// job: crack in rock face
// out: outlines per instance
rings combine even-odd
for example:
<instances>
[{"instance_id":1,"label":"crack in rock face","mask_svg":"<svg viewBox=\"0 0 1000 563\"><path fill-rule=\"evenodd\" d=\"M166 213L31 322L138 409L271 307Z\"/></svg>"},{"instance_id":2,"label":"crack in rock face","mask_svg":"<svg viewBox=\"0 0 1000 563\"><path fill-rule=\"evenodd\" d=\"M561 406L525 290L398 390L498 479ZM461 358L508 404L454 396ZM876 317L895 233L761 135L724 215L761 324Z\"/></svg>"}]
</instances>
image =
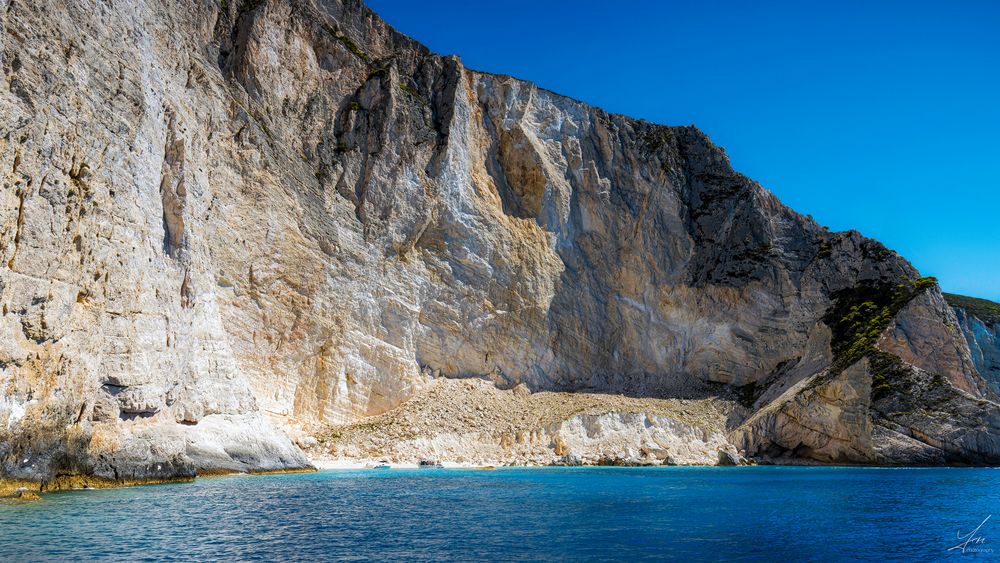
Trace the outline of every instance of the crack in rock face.
<instances>
[{"instance_id":1,"label":"crack in rock face","mask_svg":"<svg viewBox=\"0 0 1000 563\"><path fill-rule=\"evenodd\" d=\"M172 110L166 110L168 132L164 145L164 156L161 176L160 189L163 210L164 250L170 257L177 259L184 248L185 241L184 224L184 213L186 205L185 175L184 164L184 140L177 135L176 116Z\"/></svg>"},{"instance_id":2,"label":"crack in rock face","mask_svg":"<svg viewBox=\"0 0 1000 563\"><path fill-rule=\"evenodd\" d=\"M522 430L539 435L535 459L665 459L664 443L675 460L739 460L723 439L758 457L788 462L996 463L995 343L984 329L947 306L937 286L896 253L854 231L834 234L785 206L763 187L733 170L724 152L693 126L668 127L611 114L519 80L466 69L459 58L435 55L355 1L200 2L182 9L160 2L118 4L98 11L80 1L10 2L0 17L0 391L0 474L37 483L129 483L188 478L200 471L254 471L307 467L310 463L289 436L303 443L404 407L442 380L477 378L502 391L622 395L647 406L572 413ZM723 401L710 420L668 424L685 416L655 401ZM434 428L416 424L430 439L451 423L438 419Z\"/></svg>"}]
</instances>

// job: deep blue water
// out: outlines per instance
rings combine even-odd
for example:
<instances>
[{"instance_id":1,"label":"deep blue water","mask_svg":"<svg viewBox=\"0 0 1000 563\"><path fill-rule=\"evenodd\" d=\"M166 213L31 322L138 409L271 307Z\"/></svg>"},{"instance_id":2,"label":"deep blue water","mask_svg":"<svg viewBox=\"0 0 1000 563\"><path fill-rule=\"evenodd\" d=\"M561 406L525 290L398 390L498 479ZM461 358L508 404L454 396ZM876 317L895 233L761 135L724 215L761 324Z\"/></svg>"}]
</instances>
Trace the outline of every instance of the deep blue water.
<instances>
[{"instance_id":1,"label":"deep blue water","mask_svg":"<svg viewBox=\"0 0 1000 563\"><path fill-rule=\"evenodd\" d=\"M639 560L643 559L792 561L844 559L894 561L992 558L1000 553L1000 470L967 468L819 468L751 467L747 468L541 468L486 471L444 469L328 471L312 474L204 478L193 483L51 494L39 502L0 505L0 560L303 560ZM967 547L997 553L947 551L958 539L993 514Z\"/></svg>"}]
</instances>

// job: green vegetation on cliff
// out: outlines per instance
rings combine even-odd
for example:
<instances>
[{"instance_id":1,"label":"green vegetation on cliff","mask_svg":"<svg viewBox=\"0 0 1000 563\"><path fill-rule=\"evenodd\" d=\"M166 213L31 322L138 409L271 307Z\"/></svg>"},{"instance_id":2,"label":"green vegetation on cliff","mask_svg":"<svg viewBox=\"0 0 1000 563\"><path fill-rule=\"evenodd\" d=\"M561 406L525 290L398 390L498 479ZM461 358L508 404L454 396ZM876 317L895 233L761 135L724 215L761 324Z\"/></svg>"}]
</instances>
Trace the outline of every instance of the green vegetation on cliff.
<instances>
[{"instance_id":1,"label":"green vegetation on cliff","mask_svg":"<svg viewBox=\"0 0 1000 563\"><path fill-rule=\"evenodd\" d=\"M910 301L924 291L937 284L937 279L929 276L912 280L905 280L897 284L885 283L860 285L834 293L835 303L823 319L833 332L832 347L834 355L834 362L831 372L838 373L875 350L874 346L880 335L888 326L897 313Z\"/></svg>"},{"instance_id":2,"label":"green vegetation on cliff","mask_svg":"<svg viewBox=\"0 0 1000 563\"><path fill-rule=\"evenodd\" d=\"M992 323L1000 322L1000 303L984 299L948 293L943 293L944 296L949 305L956 308L960 308L964 310L969 314L976 317L985 322Z\"/></svg>"}]
</instances>

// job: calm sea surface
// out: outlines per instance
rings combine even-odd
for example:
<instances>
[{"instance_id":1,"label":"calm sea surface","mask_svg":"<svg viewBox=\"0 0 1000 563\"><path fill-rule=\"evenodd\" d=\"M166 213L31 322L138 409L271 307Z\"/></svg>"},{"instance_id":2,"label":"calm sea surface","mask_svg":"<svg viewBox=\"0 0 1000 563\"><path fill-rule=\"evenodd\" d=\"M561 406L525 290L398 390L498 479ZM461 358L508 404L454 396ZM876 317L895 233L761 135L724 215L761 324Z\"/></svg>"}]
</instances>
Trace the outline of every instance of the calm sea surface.
<instances>
[{"instance_id":1,"label":"calm sea surface","mask_svg":"<svg viewBox=\"0 0 1000 563\"><path fill-rule=\"evenodd\" d=\"M747 468L541 468L486 471L441 469L329 471L311 474L206 478L185 484L48 494L41 502L0 505L0 560L305 560L620 560L669 559L688 561L731 559L773 561L992 559L1000 554L1000 470L965 468ZM965 550L947 551L986 519Z\"/></svg>"}]
</instances>

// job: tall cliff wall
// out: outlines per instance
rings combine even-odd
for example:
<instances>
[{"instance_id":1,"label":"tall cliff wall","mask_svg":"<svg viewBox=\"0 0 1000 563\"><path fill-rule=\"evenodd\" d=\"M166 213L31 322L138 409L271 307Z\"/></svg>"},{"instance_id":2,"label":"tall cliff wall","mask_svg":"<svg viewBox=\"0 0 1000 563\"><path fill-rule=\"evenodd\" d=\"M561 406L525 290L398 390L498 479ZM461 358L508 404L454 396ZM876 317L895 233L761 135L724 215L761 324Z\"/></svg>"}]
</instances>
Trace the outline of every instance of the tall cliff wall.
<instances>
[{"instance_id":1,"label":"tall cliff wall","mask_svg":"<svg viewBox=\"0 0 1000 563\"><path fill-rule=\"evenodd\" d=\"M434 375L488 377L503 388L522 383L533 389L594 390L655 397L730 395L744 398L746 414L732 421L733 437L751 453L856 461L997 461L996 405L938 288L895 253L855 232L830 233L731 168L724 152L693 127L659 126L602 111L519 80L466 69L458 58L438 56L392 29L359 2L324 0L191 1L182 9L172 3L0 0L2 75L0 86L0 366L3 473L32 480L87 473L110 479L180 474L209 469L271 469L307 463L276 426L349 421L396 407ZM901 419L886 401L922 399L908 385L939 394L928 418ZM941 427L942 408L963 412L967 419Z\"/></svg>"},{"instance_id":2,"label":"tall cliff wall","mask_svg":"<svg viewBox=\"0 0 1000 563\"><path fill-rule=\"evenodd\" d=\"M945 298L954 309L961 329L970 349L972 358L976 368L980 374L989 384L993 391L1000 392L1000 304L987 300L945 293Z\"/></svg>"}]
</instances>

